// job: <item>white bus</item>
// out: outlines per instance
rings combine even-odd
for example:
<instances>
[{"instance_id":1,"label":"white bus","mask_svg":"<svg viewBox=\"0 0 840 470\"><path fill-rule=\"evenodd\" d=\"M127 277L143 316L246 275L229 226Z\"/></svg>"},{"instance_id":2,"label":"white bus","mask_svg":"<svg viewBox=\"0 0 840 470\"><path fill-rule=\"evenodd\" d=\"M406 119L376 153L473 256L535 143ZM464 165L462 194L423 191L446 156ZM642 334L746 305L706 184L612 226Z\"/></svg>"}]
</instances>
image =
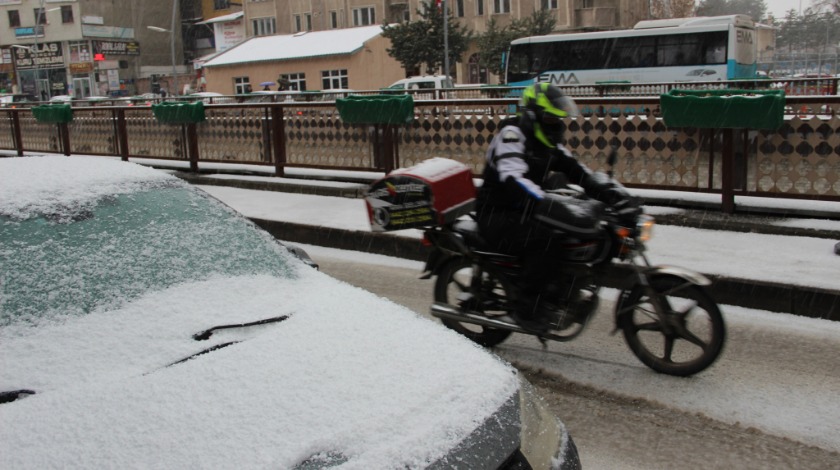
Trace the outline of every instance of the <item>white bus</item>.
<instances>
[{"instance_id":1,"label":"white bus","mask_svg":"<svg viewBox=\"0 0 840 470\"><path fill-rule=\"evenodd\" d=\"M633 29L583 33L559 34L521 38L512 42L506 58L506 83L511 86L522 86L538 81L546 81L559 85L593 85L599 82L619 82L642 83L747 79L756 78L756 35L754 22L746 14L714 17L702 17L641 21Z\"/></svg>"}]
</instances>

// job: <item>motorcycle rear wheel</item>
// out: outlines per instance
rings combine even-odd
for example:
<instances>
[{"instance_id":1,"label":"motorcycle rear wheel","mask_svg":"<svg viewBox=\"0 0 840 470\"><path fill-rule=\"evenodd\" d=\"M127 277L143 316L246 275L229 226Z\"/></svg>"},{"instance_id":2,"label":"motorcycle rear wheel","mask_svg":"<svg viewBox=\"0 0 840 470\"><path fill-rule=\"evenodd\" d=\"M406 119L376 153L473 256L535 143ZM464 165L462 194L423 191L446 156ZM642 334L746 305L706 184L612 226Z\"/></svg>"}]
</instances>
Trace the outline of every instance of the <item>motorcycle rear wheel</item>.
<instances>
[{"instance_id":1,"label":"motorcycle rear wheel","mask_svg":"<svg viewBox=\"0 0 840 470\"><path fill-rule=\"evenodd\" d=\"M636 285L619 303L620 316L619 321L625 339L632 352L646 365L657 372L677 376L690 376L707 368L718 358L724 346L726 333L723 317L717 304L702 287L688 283L685 279L672 275L659 275L650 280L651 286L667 309L665 325L656 313L651 298L642 286Z\"/></svg>"},{"instance_id":2,"label":"motorcycle rear wheel","mask_svg":"<svg viewBox=\"0 0 840 470\"><path fill-rule=\"evenodd\" d=\"M463 257L458 257L447 262L441 269L435 282L434 295L435 301L459 307L463 311L469 311L483 314L489 317L506 315L508 312L501 307L506 303L507 294L510 290L506 281L490 272L485 271L481 278L482 292L475 293L471 291L474 270L470 260ZM475 342L485 347L492 347L504 341L511 335L511 331L487 327L474 324L445 319L440 319L444 325ZM471 294L467 300L458 299L461 294Z\"/></svg>"}]
</instances>

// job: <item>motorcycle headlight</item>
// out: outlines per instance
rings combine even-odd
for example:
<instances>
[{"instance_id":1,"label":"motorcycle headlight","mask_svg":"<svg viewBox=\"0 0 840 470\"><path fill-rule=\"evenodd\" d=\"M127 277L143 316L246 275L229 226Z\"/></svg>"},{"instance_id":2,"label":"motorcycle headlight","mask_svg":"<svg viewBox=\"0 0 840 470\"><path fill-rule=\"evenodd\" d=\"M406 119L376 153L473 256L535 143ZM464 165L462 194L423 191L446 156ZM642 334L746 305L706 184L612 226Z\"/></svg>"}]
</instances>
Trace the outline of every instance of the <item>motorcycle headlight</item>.
<instances>
[{"instance_id":1,"label":"motorcycle headlight","mask_svg":"<svg viewBox=\"0 0 840 470\"><path fill-rule=\"evenodd\" d=\"M639 235L638 239L643 242L647 242L651 239L653 227L655 223L653 217L647 215L643 215L638 219L636 230Z\"/></svg>"}]
</instances>

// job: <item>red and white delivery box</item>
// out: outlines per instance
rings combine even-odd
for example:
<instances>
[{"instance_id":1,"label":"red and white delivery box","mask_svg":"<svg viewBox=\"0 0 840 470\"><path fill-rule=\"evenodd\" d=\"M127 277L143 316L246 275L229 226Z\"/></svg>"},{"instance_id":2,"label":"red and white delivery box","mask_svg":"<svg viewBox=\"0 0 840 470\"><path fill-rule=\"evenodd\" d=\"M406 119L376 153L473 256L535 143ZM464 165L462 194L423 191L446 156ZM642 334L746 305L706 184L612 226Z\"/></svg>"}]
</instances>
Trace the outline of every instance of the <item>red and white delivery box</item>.
<instances>
[{"instance_id":1,"label":"red and white delivery box","mask_svg":"<svg viewBox=\"0 0 840 470\"><path fill-rule=\"evenodd\" d=\"M372 231L388 231L441 225L451 222L473 210L475 204L476 192L470 169L465 165L453 160L436 157L424 161L412 167L395 170L383 178L371 184L365 196Z\"/></svg>"}]
</instances>

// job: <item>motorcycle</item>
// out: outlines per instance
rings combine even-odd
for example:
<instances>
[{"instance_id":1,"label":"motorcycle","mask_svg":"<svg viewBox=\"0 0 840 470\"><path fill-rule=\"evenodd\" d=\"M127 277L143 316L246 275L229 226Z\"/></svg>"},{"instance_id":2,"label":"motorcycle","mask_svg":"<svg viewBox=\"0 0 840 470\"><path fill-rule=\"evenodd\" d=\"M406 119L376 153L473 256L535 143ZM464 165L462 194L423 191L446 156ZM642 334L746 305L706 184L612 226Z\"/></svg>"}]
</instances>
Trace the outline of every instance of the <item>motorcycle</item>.
<instances>
[{"instance_id":1,"label":"motorcycle","mask_svg":"<svg viewBox=\"0 0 840 470\"><path fill-rule=\"evenodd\" d=\"M706 369L718 358L724 347L726 330L721 310L705 288L712 282L702 274L678 267L652 265L644 252L654 224L653 218L644 214L638 204L625 204L621 207L602 204L587 197L583 192L567 186L551 192L559 207L570 203L578 213L581 208L600 208L592 230L581 232L557 229L557 240L563 248L554 281L557 309L553 312L548 331L525 328L515 321L512 314L520 294L517 281L522 274L523 264L521 258L493 251L483 240L474 219L463 217L424 229L424 243L432 249L420 278L429 279L436 276L431 313L445 325L486 348L503 343L513 332L536 336L541 342L573 340L583 332L596 312L601 288L618 287L613 334L621 332L629 348L641 362L657 372L677 376L690 376ZM609 156L607 177L611 180L615 153Z\"/></svg>"}]
</instances>

